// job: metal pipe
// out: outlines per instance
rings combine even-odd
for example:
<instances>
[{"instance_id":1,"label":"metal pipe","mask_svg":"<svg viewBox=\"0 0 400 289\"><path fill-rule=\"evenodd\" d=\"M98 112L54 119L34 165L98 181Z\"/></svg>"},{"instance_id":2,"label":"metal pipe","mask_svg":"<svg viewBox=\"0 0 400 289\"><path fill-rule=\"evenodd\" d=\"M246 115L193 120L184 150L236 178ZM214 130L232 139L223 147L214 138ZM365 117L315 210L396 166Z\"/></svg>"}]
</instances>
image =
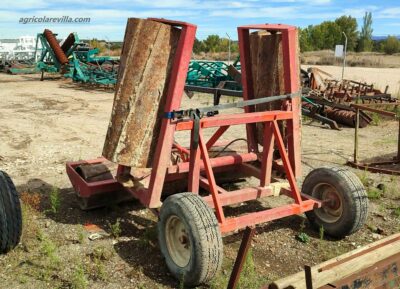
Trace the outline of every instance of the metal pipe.
<instances>
[{"instance_id":1,"label":"metal pipe","mask_svg":"<svg viewBox=\"0 0 400 289\"><path fill-rule=\"evenodd\" d=\"M358 157L358 137L359 123L360 115L360 111L357 107L356 112L356 118L355 131L355 135L354 152L354 163L357 163Z\"/></svg>"},{"instance_id":2,"label":"metal pipe","mask_svg":"<svg viewBox=\"0 0 400 289\"><path fill-rule=\"evenodd\" d=\"M231 39L228 33L226 33L227 36L229 40L228 47L228 65L232 64L231 63Z\"/></svg>"},{"instance_id":3,"label":"metal pipe","mask_svg":"<svg viewBox=\"0 0 400 289\"><path fill-rule=\"evenodd\" d=\"M346 60L347 48L347 41L348 43L347 35L342 31L343 36L344 34L345 39L344 54L343 62L342 73L342 81L344 78L344 72L346 64Z\"/></svg>"},{"instance_id":4,"label":"metal pipe","mask_svg":"<svg viewBox=\"0 0 400 289\"><path fill-rule=\"evenodd\" d=\"M399 125L398 140L398 150L397 157L397 161L400 161L400 118L398 119Z\"/></svg>"}]
</instances>

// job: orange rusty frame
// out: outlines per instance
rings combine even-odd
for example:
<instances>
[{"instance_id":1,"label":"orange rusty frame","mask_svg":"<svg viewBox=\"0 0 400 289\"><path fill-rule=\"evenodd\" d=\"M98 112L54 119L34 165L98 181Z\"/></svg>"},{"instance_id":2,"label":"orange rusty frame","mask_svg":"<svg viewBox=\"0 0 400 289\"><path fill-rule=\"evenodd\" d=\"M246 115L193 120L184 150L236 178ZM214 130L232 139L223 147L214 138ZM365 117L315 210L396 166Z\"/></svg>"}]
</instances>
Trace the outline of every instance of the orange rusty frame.
<instances>
[{"instance_id":1,"label":"orange rusty frame","mask_svg":"<svg viewBox=\"0 0 400 289\"><path fill-rule=\"evenodd\" d=\"M199 126L199 146L190 145L190 150L174 143L174 132L179 131L191 131L191 145L194 138L194 121L190 119L176 120L163 118L160 133L150 177L149 187L137 189L133 188L127 189L146 206L150 208L159 208L161 204L162 191L164 183L173 180L188 178L188 191L198 194L200 186L211 193L203 199L215 210L222 234L264 222L312 210L321 206L321 202L311 199L300 193L296 180L301 175L300 148L300 98L293 98L282 102L282 110L256 112L254 106L246 106L243 113L219 115L200 119ZM282 33L285 85L286 93L294 93L299 90L298 67L296 52L297 31L295 27L284 25L254 25L238 27L242 74L243 96L244 100L254 99L251 70L249 34L251 30L264 30ZM272 155L274 146L278 148L282 159L285 172L291 188L286 194L294 199L295 203L262 211L250 213L236 217L226 217L223 210L224 206L272 195L271 176L273 161ZM181 26L182 30L169 83L165 112L179 110L196 30L196 26L187 23L157 19L152 19L176 26ZM248 152L210 158L208 151L226 131L232 125L246 125ZM234 170L239 168L247 170L260 180L260 186L228 192L217 185L214 174L215 170L223 168ZM73 169L83 162L67 163L67 171L72 183L79 194L84 197L97 193L96 184L91 183L92 188L88 191L87 184ZM265 123L264 134L263 152L259 152L256 137L255 123ZM180 164L170 166L170 157L173 149L186 156ZM287 121L288 142L286 147L278 126L278 121ZM211 127L218 128L209 140L204 139L203 130ZM98 181L99 190L106 183L109 187L113 181L116 189L122 187L116 180ZM117 175L129 173L131 168L119 165ZM261 169L246 163L261 160Z\"/></svg>"}]
</instances>

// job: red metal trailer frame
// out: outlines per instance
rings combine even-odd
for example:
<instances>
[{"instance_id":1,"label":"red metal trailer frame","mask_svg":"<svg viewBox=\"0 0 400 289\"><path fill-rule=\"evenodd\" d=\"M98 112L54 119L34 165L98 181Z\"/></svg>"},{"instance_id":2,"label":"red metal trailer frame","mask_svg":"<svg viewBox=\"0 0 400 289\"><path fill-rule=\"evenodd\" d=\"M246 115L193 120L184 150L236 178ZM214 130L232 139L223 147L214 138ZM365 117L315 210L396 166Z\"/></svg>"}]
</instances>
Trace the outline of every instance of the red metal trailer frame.
<instances>
[{"instance_id":1,"label":"red metal trailer frame","mask_svg":"<svg viewBox=\"0 0 400 289\"><path fill-rule=\"evenodd\" d=\"M173 119L163 118L149 181L149 186L145 188L125 188L117 181L118 175L130 173L131 168L119 165L115 179L87 183L74 169L83 163L103 163L104 159L100 159L67 163L67 172L75 190L81 197L86 198L98 193L110 192L123 189L127 190L145 206L152 209L160 208L164 182L188 178L188 191L198 195L200 186L211 193L203 198L215 211L222 233L230 232L253 225L312 210L321 207L322 203L301 193L296 182L301 173L300 148L300 97L282 101L282 110L256 112L254 106L246 106L243 113L225 114L199 119L198 146L193 145L195 134L193 119ZM250 45L249 40L250 30L266 30L274 33L278 32L282 34L285 83L286 94L299 92L298 66L296 54L297 44L296 28L291 25L247 25L238 28L242 75L243 93L244 100L254 99L253 80L250 65ZM185 81L196 31L196 26L188 23L158 19L151 19L181 28L181 33L175 57L170 80L164 113L179 110L184 89ZM279 150L290 189L285 192L295 202L283 206L233 217L226 217L223 208L225 206L244 202L267 196L273 195L271 180L274 144ZM248 148L247 153L237 153L211 158L208 151L229 128L235 125L246 125ZM245 188L229 192L217 185L214 173L217 169L245 171L260 180L259 186ZM174 135L176 131L191 131L191 145L188 149L174 143ZM263 152L259 151L256 139L256 123L264 123L264 135ZM182 162L175 165L169 165L172 149L178 150L184 157ZM286 121L288 140L286 147L278 126L278 121ZM211 138L205 139L203 130L209 128L218 128ZM257 161L261 163L260 168L252 164Z\"/></svg>"}]
</instances>

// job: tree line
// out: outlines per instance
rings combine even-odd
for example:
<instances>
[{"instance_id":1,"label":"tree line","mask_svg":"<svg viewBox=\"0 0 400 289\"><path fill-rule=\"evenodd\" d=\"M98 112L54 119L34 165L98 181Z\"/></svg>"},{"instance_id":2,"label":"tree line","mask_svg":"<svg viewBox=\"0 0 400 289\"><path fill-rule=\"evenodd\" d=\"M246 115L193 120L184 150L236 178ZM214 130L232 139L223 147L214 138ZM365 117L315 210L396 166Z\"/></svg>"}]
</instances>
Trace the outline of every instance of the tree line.
<instances>
[{"instance_id":1,"label":"tree line","mask_svg":"<svg viewBox=\"0 0 400 289\"><path fill-rule=\"evenodd\" d=\"M344 44L345 40L344 33L347 37L348 41L347 47L348 51L367 52L382 52L388 54L400 53L400 40L394 36L390 36L384 40L376 41L372 40L373 29L372 27L373 21L371 12L366 12L362 22L361 29L358 31L358 26L357 19L353 17L344 15L332 21L325 21L317 25L310 25L307 27L299 30L299 37L300 49L302 52L332 49L338 44ZM228 52L230 39L221 37L217 35L210 35L204 40L195 40L193 51L197 54L203 52L207 53ZM238 53L238 41L231 41L231 53Z\"/></svg>"},{"instance_id":2,"label":"tree line","mask_svg":"<svg viewBox=\"0 0 400 289\"><path fill-rule=\"evenodd\" d=\"M299 29L299 36L300 48L302 52L309 51L314 51L334 48L336 44L344 44L346 34L348 41L347 49L350 51L365 52L382 52L388 54L392 54L400 52L400 42L398 38L394 36L390 36L383 40L378 41L374 41L372 37L373 31L372 25L373 21L371 12L366 12L363 18L360 32L358 29L357 19L350 16L342 16L332 21L325 21L317 25L309 25L307 28Z\"/></svg>"}]
</instances>

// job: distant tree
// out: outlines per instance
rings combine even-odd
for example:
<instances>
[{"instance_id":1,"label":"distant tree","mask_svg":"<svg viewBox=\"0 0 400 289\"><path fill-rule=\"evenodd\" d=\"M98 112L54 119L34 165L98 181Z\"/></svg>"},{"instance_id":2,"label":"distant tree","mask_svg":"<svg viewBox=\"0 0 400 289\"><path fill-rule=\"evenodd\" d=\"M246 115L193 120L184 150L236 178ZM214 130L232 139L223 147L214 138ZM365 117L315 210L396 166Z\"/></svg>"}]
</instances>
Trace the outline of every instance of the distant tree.
<instances>
[{"instance_id":1,"label":"distant tree","mask_svg":"<svg viewBox=\"0 0 400 289\"><path fill-rule=\"evenodd\" d=\"M382 44L383 48L383 51L387 54L392 54L400 52L400 41L397 37L393 36L389 36Z\"/></svg>"},{"instance_id":2,"label":"distant tree","mask_svg":"<svg viewBox=\"0 0 400 289\"><path fill-rule=\"evenodd\" d=\"M202 52L203 47L204 49L203 44L203 42L199 40L196 37L194 43L193 48L193 52L196 54L200 54L198 53Z\"/></svg>"},{"instance_id":3,"label":"distant tree","mask_svg":"<svg viewBox=\"0 0 400 289\"><path fill-rule=\"evenodd\" d=\"M322 49L334 49L335 45L339 43L341 39L341 27L335 22L327 21L322 23L321 24L323 33L324 31L323 39L324 43Z\"/></svg>"},{"instance_id":4,"label":"distant tree","mask_svg":"<svg viewBox=\"0 0 400 289\"><path fill-rule=\"evenodd\" d=\"M363 25L361 30L360 37L357 50L361 52L364 51L372 51L373 49L373 44L372 35L373 31L372 26L372 13L370 12L366 12L364 17L363 18Z\"/></svg>"},{"instance_id":5,"label":"distant tree","mask_svg":"<svg viewBox=\"0 0 400 289\"><path fill-rule=\"evenodd\" d=\"M239 48L238 41L231 41L231 53L235 53L239 52Z\"/></svg>"},{"instance_id":6,"label":"distant tree","mask_svg":"<svg viewBox=\"0 0 400 289\"><path fill-rule=\"evenodd\" d=\"M301 52L312 51L314 50L313 44L311 40L310 31L311 30L313 26L309 26L309 27L303 29L299 28L299 40L300 50Z\"/></svg>"},{"instance_id":7,"label":"distant tree","mask_svg":"<svg viewBox=\"0 0 400 289\"><path fill-rule=\"evenodd\" d=\"M219 36L217 35L210 35L203 41L205 48L205 52L219 52L220 48L220 42L221 40Z\"/></svg>"},{"instance_id":8,"label":"distant tree","mask_svg":"<svg viewBox=\"0 0 400 289\"><path fill-rule=\"evenodd\" d=\"M99 53L103 53L105 52L107 47L106 48L106 43L103 41L99 40L95 38L94 38L90 40L89 41L89 46L92 48L97 48L99 51Z\"/></svg>"},{"instance_id":9,"label":"distant tree","mask_svg":"<svg viewBox=\"0 0 400 289\"><path fill-rule=\"evenodd\" d=\"M358 33L357 29L358 25L357 23L357 19L350 16L345 16L345 15L336 19L335 22L339 27L341 36L340 37L342 44L345 40L342 34L343 31L345 33L348 39L347 49L351 51L354 51L357 45L358 39Z\"/></svg>"},{"instance_id":10,"label":"distant tree","mask_svg":"<svg viewBox=\"0 0 400 289\"><path fill-rule=\"evenodd\" d=\"M311 31L309 32L310 38L310 43L312 43L312 47L314 50L333 49L335 45L340 41L341 37L340 27L334 22L330 21L325 21L318 25L314 26L310 26L307 28Z\"/></svg>"}]
</instances>

